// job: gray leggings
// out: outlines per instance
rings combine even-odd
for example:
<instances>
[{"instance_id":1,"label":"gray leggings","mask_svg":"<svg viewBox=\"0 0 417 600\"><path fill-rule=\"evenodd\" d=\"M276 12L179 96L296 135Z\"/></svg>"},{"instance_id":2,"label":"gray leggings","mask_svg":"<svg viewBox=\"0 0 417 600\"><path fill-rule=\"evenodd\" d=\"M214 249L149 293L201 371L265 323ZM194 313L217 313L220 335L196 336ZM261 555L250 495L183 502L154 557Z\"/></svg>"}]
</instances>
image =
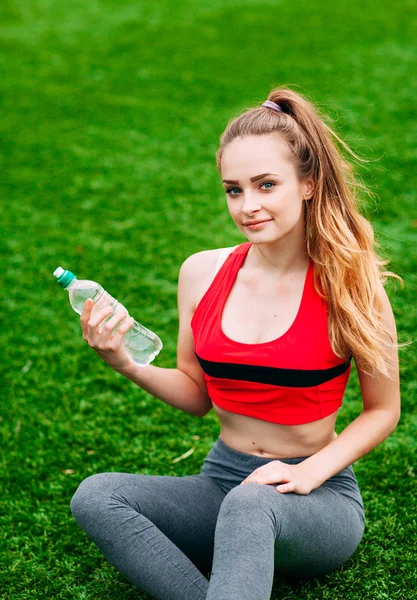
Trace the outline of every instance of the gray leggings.
<instances>
[{"instance_id":1,"label":"gray leggings","mask_svg":"<svg viewBox=\"0 0 417 600\"><path fill-rule=\"evenodd\" d=\"M71 502L71 509L76 520L112 564L131 582L158 600L269 600L275 572L293 576L314 576L337 569L354 553L362 538L365 526L364 507L352 465L347 467L307 495L276 492L275 485L253 484L239 485L252 471L275 459L258 457L229 448L219 437L204 460L200 473L182 477L116 473L103 473L89 477L81 483ZM279 459L287 464L296 464L308 457Z\"/></svg>"}]
</instances>

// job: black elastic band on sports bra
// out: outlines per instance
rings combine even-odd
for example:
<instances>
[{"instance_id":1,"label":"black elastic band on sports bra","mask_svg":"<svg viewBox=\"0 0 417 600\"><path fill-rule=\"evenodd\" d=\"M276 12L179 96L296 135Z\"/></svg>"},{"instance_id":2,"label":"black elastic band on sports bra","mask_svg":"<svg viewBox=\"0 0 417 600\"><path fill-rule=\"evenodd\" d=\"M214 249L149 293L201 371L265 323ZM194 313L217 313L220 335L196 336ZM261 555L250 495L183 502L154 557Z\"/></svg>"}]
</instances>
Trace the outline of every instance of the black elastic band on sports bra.
<instances>
[{"instance_id":1,"label":"black elastic band on sports bra","mask_svg":"<svg viewBox=\"0 0 417 600\"><path fill-rule=\"evenodd\" d=\"M345 372L349 367L351 362L352 356L344 363L328 369L318 370L311 370L289 369L240 364L209 361L201 358L196 354L198 360L203 371L208 375L216 378L246 381L288 387L299 387L304 388L316 386L331 380Z\"/></svg>"}]
</instances>

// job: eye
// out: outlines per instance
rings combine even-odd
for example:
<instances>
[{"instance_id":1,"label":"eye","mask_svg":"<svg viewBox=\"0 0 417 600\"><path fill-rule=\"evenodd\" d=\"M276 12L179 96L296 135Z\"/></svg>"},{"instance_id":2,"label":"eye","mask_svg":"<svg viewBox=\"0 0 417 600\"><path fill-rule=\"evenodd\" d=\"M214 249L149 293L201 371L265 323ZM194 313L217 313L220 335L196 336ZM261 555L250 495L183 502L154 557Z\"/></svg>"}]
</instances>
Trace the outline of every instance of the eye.
<instances>
[{"instance_id":1,"label":"eye","mask_svg":"<svg viewBox=\"0 0 417 600\"><path fill-rule=\"evenodd\" d=\"M235 188L230 188L226 189L226 194L231 195L229 196L234 197L238 195L238 194L231 193L234 192L236 189L239 193L240 192L240 188L234 187ZM266 181L261 184L260 183L260 187L267 185L268 186L272 186L270 187L264 188L269 190L276 186L276 183L271 181Z\"/></svg>"},{"instance_id":2,"label":"eye","mask_svg":"<svg viewBox=\"0 0 417 600\"><path fill-rule=\"evenodd\" d=\"M263 183L262 182L261 186L266 185L271 185L273 188L276 184L274 182L270 181L267 181ZM265 188L268 189L273 189L269 187L270 188Z\"/></svg>"},{"instance_id":3,"label":"eye","mask_svg":"<svg viewBox=\"0 0 417 600\"><path fill-rule=\"evenodd\" d=\"M235 188L237 187L233 188L230 188L226 189L226 194L231 195L229 196L234 196L237 194L233 194L231 193L235 190L239 190L239 188Z\"/></svg>"}]
</instances>

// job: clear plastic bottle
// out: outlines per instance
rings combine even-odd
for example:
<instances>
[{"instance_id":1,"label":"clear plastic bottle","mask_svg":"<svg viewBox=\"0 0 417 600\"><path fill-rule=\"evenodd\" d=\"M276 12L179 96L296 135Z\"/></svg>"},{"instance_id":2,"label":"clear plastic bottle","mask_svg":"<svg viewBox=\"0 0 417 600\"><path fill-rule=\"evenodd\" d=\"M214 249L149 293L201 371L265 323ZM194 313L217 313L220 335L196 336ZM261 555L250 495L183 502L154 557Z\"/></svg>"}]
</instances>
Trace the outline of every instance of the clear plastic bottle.
<instances>
[{"instance_id":1,"label":"clear plastic bottle","mask_svg":"<svg viewBox=\"0 0 417 600\"><path fill-rule=\"evenodd\" d=\"M87 280L79 280L71 271L65 270L61 267L58 267L53 274L57 279L59 284L69 292L69 299L73 310L80 315L85 302L89 297L93 300L97 309L101 309L110 305L112 308L112 314L104 320L103 323L107 321L117 312L121 310L126 310L118 301L105 291L101 285L93 281ZM157 356L163 347L160 338L154 333L136 321L124 336L123 343L124 347L135 363L141 366L146 366Z\"/></svg>"}]
</instances>

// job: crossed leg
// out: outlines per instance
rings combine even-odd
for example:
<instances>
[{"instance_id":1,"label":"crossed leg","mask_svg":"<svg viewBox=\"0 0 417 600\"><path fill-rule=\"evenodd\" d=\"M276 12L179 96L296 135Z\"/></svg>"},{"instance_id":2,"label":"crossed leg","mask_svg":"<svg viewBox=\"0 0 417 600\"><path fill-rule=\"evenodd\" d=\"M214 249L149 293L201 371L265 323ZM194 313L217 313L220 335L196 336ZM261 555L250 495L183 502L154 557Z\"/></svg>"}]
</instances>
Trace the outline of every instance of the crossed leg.
<instances>
[{"instance_id":1,"label":"crossed leg","mask_svg":"<svg viewBox=\"0 0 417 600\"><path fill-rule=\"evenodd\" d=\"M88 478L81 483L71 502L71 509L76 520L110 562L127 578L141 589L159 600L205 600L209 583L202 572L211 570L215 528L219 510L225 495L209 477L201 474L182 477L141 475L118 473L102 473Z\"/></svg>"},{"instance_id":2,"label":"crossed leg","mask_svg":"<svg viewBox=\"0 0 417 600\"><path fill-rule=\"evenodd\" d=\"M77 521L113 565L133 583L159 600L270 600L274 572L300 576L314 576L330 571L340 566L354 553L363 535L364 525L357 509L343 496L324 484L306 496L294 494L279 494L273 485L245 484L236 486L226 494L205 474L182 477L135 475L119 473L104 473L87 478L79 487L71 502L71 508ZM210 582L202 573L212 568Z\"/></svg>"}]
</instances>

